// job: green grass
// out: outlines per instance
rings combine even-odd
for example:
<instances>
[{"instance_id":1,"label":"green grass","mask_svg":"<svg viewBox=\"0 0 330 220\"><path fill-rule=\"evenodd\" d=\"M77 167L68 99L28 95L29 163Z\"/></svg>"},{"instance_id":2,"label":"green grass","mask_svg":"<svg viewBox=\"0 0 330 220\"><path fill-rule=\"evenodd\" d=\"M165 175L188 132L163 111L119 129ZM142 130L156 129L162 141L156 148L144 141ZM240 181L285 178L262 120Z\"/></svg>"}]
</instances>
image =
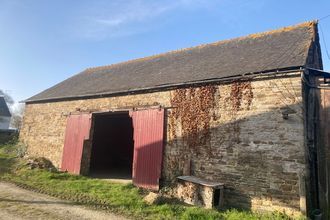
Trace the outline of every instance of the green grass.
<instances>
[{"instance_id":1,"label":"green grass","mask_svg":"<svg viewBox=\"0 0 330 220\"><path fill-rule=\"evenodd\" d=\"M11 142L9 142L6 144L0 144L0 177L4 175L4 174L11 173L17 164L18 164L17 153L15 152L17 149L16 141L15 140Z\"/></svg>"},{"instance_id":2,"label":"green grass","mask_svg":"<svg viewBox=\"0 0 330 220\"><path fill-rule=\"evenodd\" d=\"M24 160L20 159L15 156L22 150L17 150L17 145L11 144L0 145L0 180L12 182L23 187L61 198L71 200L75 202L109 210L116 213L135 218L148 219L162 219L205 220L221 219L236 220L246 219L250 220L261 219L291 219L287 216L279 213L261 214L244 211L239 211L234 209L225 211L209 210L185 205L177 202L165 203L157 205L148 205L143 202L143 198L144 192L130 184L121 184L79 176L58 172L50 172L38 169L29 170L24 165Z\"/></svg>"}]
</instances>

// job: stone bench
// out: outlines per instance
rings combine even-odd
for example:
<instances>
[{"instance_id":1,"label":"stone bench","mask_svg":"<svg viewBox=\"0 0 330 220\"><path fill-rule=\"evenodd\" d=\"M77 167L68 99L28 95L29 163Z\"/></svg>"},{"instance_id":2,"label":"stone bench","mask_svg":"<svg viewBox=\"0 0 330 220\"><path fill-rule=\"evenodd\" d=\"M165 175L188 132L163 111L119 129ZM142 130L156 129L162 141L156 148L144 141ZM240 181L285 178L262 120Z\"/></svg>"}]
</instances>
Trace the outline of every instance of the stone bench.
<instances>
[{"instance_id":1,"label":"stone bench","mask_svg":"<svg viewBox=\"0 0 330 220\"><path fill-rule=\"evenodd\" d=\"M184 202L188 204L200 206L207 208L221 208L223 205L223 198L224 184L203 179L193 176L177 176L178 181L177 192L178 197Z\"/></svg>"}]
</instances>

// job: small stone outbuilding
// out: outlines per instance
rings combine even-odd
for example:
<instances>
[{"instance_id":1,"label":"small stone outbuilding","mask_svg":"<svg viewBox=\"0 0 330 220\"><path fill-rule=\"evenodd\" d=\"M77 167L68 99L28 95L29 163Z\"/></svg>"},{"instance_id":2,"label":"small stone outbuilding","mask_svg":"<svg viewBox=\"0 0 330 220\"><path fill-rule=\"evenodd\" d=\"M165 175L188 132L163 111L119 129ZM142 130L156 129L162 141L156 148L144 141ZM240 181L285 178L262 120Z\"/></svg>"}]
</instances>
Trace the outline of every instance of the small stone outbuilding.
<instances>
[{"instance_id":1,"label":"small stone outbuilding","mask_svg":"<svg viewBox=\"0 0 330 220\"><path fill-rule=\"evenodd\" d=\"M173 186L179 176L191 176L222 183L224 187L224 206L266 211L280 210L292 215L309 212L317 208L327 209L327 180L328 132L327 125L318 121L326 120L330 103L327 94L329 74L322 71L322 62L316 21L271 31L170 52L116 64L88 69L26 100L26 106L20 140L27 145L28 155L46 157L61 169L73 173L100 177L109 175L115 178L131 179L136 186L157 190L165 186Z\"/></svg>"}]
</instances>

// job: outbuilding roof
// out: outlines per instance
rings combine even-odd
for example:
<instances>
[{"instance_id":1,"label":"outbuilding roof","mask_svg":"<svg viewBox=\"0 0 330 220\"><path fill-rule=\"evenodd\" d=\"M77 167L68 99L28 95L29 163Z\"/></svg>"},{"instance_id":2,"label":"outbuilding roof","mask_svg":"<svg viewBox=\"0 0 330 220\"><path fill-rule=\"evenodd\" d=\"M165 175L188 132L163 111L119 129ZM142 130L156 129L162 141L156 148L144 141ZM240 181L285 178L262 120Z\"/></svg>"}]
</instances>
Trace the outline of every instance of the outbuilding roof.
<instances>
[{"instance_id":1,"label":"outbuilding roof","mask_svg":"<svg viewBox=\"0 0 330 220\"><path fill-rule=\"evenodd\" d=\"M26 102L49 101L63 99L72 99L105 95L114 95L129 92L168 87L182 83L190 83L213 79L219 79L243 75L249 73L257 73L272 70L276 70L294 67L301 67L305 66L308 55L308 51L315 36L316 22L307 22L298 25L287 27L272 31L249 35L244 37L236 38L179 50L111 65L93 68L89 68L76 75L26 100Z\"/></svg>"},{"instance_id":2,"label":"outbuilding roof","mask_svg":"<svg viewBox=\"0 0 330 220\"><path fill-rule=\"evenodd\" d=\"M8 107L6 102L4 96L0 96L0 116L9 117L11 117L11 114Z\"/></svg>"}]
</instances>

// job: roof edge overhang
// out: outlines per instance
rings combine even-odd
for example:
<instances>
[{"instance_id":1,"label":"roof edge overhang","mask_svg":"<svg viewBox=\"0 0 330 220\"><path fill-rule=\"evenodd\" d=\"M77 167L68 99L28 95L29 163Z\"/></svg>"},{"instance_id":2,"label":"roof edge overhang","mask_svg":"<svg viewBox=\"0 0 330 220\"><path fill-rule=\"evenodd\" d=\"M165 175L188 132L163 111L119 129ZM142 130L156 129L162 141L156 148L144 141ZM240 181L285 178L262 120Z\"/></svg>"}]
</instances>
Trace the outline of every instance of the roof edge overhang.
<instances>
[{"instance_id":1,"label":"roof edge overhang","mask_svg":"<svg viewBox=\"0 0 330 220\"><path fill-rule=\"evenodd\" d=\"M250 80L257 77L264 76L274 76L279 74L283 74L303 71L306 68L303 66L293 66L295 67L290 67L278 69L268 70L257 72L253 72L240 75L235 75L228 77L217 78L213 78L195 81L188 81L183 83L163 84L157 85L152 87L148 87L128 90L90 94L79 95L75 96L59 97L55 97L43 99L27 100L20 101L20 103L32 104L39 103L57 102L64 101L70 101L82 99L88 99L110 97L121 96L135 94L139 94L151 92L164 91L173 89L178 88L193 86L197 86L216 83L217 84L223 84L230 83L234 81L239 81Z\"/></svg>"}]
</instances>

